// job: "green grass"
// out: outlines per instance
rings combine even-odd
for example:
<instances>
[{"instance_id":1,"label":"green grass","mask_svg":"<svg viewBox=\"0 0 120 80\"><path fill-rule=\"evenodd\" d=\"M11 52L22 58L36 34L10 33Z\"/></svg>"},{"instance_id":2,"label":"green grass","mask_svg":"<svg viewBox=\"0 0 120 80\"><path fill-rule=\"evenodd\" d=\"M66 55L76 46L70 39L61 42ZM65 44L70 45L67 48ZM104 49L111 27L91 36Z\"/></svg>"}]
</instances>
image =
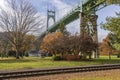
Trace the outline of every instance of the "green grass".
<instances>
[{"instance_id":1,"label":"green grass","mask_svg":"<svg viewBox=\"0 0 120 80\"><path fill-rule=\"evenodd\" d=\"M82 66L89 65L104 64L109 64L116 63L120 63L120 59L113 56L111 61L110 59L109 61L108 57L104 56L99 59L94 59L91 61L53 61L52 58L44 58L34 57L30 57L26 58L26 56L24 59L20 59L18 60L14 58L5 58L1 59L0 57L0 70L11 70L22 69L26 69L41 68L45 68L58 67L62 67L77 66Z\"/></svg>"}]
</instances>

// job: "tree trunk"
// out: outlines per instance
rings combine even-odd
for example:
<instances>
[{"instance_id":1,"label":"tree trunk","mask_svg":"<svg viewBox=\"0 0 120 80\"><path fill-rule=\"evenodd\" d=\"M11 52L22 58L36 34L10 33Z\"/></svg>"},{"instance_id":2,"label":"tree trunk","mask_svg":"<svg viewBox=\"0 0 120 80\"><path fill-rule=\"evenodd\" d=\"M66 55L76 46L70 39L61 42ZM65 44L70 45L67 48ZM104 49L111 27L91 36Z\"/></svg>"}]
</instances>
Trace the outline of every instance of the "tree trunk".
<instances>
[{"instance_id":1,"label":"tree trunk","mask_svg":"<svg viewBox=\"0 0 120 80\"><path fill-rule=\"evenodd\" d=\"M111 52L109 52L109 60L111 60Z\"/></svg>"},{"instance_id":2,"label":"tree trunk","mask_svg":"<svg viewBox=\"0 0 120 80\"><path fill-rule=\"evenodd\" d=\"M92 56L91 58L92 54L90 51L89 55L89 59L92 59Z\"/></svg>"},{"instance_id":3,"label":"tree trunk","mask_svg":"<svg viewBox=\"0 0 120 80\"><path fill-rule=\"evenodd\" d=\"M16 50L16 59L20 59L19 54L19 50L17 48Z\"/></svg>"},{"instance_id":4,"label":"tree trunk","mask_svg":"<svg viewBox=\"0 0 120 80\"><path fill-rule=\"evenodd\" d=\"M1 53L1 57L3 60L3 53Z\"/></svg>"},{"instance_id":5,"label":"tree trunk","mask_svg":"<svg viewBox=\"0 0 120 80\"><path fill-rule=\"evenodd\" d=\"M86 59L87 57L86 53L84 53L82 59Z\"/></svg>"}]
</instances>

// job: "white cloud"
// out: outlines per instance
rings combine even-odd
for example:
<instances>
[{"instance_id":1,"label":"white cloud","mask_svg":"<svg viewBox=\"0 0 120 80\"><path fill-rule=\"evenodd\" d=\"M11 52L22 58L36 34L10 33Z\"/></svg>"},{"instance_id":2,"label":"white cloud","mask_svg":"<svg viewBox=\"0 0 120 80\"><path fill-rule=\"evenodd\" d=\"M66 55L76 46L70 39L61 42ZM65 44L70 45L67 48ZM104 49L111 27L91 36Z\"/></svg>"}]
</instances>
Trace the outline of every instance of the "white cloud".
<instances>
[{"instance_id":1,"label":"white cloud","mask_svg":"<svg viewBox=\"0 0 120 80\"><path fill-rule=\"evenodd\" d=\"M1 8L5 8L5 0L0 0L0 6ZM0 30L1 31L2 31L1 27Z\"/></svg>"},{"instance_id":2,"label":"white cloud","mask_svg":"<svg viewBox=\"0 0 120 80\"><path fill-rule=\"evenodd\" d=\"M5 7L5 0L0 0L0 7Z\"/></svg>"},{"instance_id":3,"label":"white cloud","mask_svg":"<svg viewBox=\"0 0 120 80\"><path fill-rule=\"evenodd\" d=\"M69 5L64 2L63 2L60 0L54 0L50 1L52 5L54 5L57 9L57 16L58 20L68 13L70 10L71 12L71 10L73 6Z\"/></svg>"},{"instance_id":4,"label":"white cloud","mask_svg":"<svg viewBox=\"0 0 120 80\"><path fill-rule=\"evenodd\" d=\"M57 6L57 9L61 9L71 7L73 7L65 3L60 0L52 0L51 3L55 5L56 8Z\"/></svg>"}]
</instances>

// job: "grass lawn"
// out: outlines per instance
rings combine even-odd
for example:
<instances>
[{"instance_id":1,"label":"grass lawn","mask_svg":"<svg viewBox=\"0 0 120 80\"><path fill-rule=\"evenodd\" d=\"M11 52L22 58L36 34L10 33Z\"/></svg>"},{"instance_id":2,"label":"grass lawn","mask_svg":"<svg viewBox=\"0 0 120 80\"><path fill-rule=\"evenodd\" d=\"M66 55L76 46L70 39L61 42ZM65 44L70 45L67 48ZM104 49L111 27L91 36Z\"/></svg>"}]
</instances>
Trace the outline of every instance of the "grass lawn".
<instances>
[{"instance_id":1,"label":"grass lawn","mask_svg":"<svg viewBox=\"0 0 120 80\"><path fill-rule=\"evenodd\" d=\"M53 61L52 58L46 58L32 57L27 57L29 58L25 57L24 59L20 59L18 60L14 58L5 58L1 59L0 57L0 70L11 70L24 69L28 69L39 68L43 68L58 67L62 67L77 66L82 66L89 65L104 64L109 64L116 63L120 63L120 58L116 58L116 56L112 56L112 58L113 59L109 60L107 55L107 57L105 56L103 56L98 59L94 59L91 61Z\"/></svg>"}]
</instances>

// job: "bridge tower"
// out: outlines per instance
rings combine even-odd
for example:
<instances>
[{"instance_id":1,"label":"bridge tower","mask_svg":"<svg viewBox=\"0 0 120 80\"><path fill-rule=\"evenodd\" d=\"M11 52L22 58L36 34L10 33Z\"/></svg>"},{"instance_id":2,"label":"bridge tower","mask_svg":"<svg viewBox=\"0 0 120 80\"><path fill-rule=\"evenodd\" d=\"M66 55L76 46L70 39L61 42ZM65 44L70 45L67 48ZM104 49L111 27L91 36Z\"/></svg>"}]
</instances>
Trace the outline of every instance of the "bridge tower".
<instances>
[{"instance_id":1,"label":"bridge tower","mask_svg":"<svg viewBox=\"0 0 120 80\"><path fill-rule=\"evenodd\" d=\"M80 13L79 17L80 15L80 35L85 35L86 34L90 36L92 37L90 38L92 38L94 42L98 44L98 37L97 24L97 20L98 16L94 14L93 16L93 14L89 15L85 15L84 13ZM93 52L94 56L93 54L94 58L97 58L99 53L98 54L98 50L97 48L95 52Z\"/></svg>"},{"instance_id":2,"label":"bridge tower","mask_svg":"<svg viewBox=\"0 0 120 80\"><path fill-rule=\"evenodd\" d=\"M80 18L80 35L82 35L86 34L90 36L92 37L90 38L92 38L94 42L98 44L98 36L97 25L97 21L98 15L96 15L95 10L96 9L92 9L89 13L85 13L83 7L82 8L83 5L83 1L81 1L82 4L79 6L81 7L79 16ZM93 56L94 58L98 58L99 56L99 52L97 48L95 52L93 52Z\"/></svg>"},{"instance_id":3,"label":"bridge tower","mask_svg":"<svg viewBox=\"0 0 120 80\"><path fill-rule=\"evenodd\" d=\"M50 18L52 18L55 24L56 19L55 18L55 14L56 16L55 10L47 10L47 25L46 32L48 33L49 32L48 28L49 26L49 22Z\"/></svg>"},{"instance_id":4,"label":"bridge tower","mask_svg":"<svg viewBox=\"0 0 120 80\"><path fill-rule=\"evenodd\" d=\"M91 30L91 36L94 42L98 44L98 36L97 23L98 15L94 15L96 14L92 15L91 14L90 19L92 29ZM99 52L97 48L96 51L95 51L93 56L95 57L93 58L98 58L99 56Z\"/></svg>"}]
</instances>

